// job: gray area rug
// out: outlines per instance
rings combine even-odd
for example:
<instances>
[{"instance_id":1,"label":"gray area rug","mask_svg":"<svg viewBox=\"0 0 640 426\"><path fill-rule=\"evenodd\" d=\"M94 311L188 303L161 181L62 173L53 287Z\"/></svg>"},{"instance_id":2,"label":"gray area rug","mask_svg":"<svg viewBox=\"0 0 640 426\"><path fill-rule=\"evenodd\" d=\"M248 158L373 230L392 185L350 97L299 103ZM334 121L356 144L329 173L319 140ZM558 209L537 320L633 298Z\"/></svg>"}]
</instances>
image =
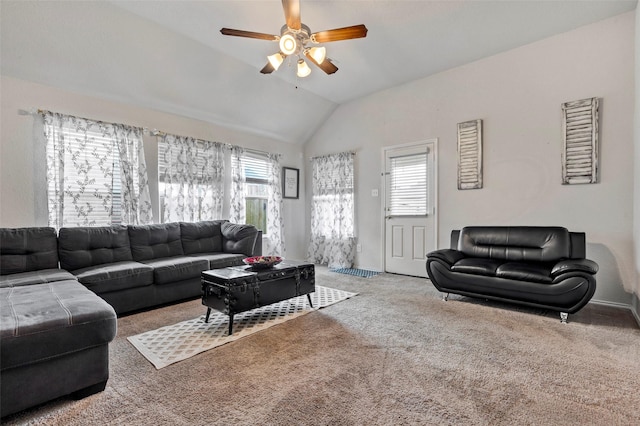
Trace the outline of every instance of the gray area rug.
<instances>
[{"instance_id":1,"label":"gray area rug","mask_svg":"<svg viewBox=\"0 0 640 426\"><path fill-rule=\"evenodd\" d=\"M228 331L229 316L212 310L209 320L206 324L204 314L196 318L142 333L127 338L134 347L158 369L189 358L198 354L290 320L355 296L357 294L316 285L316 291L311 296L313 307L310 306L306 295L297 297L234 315L233 335L229 336Z\"/></svg>"},{"instance_id":2,"label":"gray area rug","mask_svg":"<svg viewBox=\"0 0 640 426\"><path fill-rule=\"evenodd\" d=\"M5 424L72 425L491 425L640 425L640 330L630 311L590 304L576 315L569 315L569 324L562 325L557 314L455 296L444 302L428 280L382 273L366 280L317 268L317 285L358 293L358 297L307 314L157 371L127 340L129 336L194 318L205 313L199 299L118 319L118 337L110 346L110 379L104 392L78 401L64 398L3 420Z\"/></svg>"}]
</instances>

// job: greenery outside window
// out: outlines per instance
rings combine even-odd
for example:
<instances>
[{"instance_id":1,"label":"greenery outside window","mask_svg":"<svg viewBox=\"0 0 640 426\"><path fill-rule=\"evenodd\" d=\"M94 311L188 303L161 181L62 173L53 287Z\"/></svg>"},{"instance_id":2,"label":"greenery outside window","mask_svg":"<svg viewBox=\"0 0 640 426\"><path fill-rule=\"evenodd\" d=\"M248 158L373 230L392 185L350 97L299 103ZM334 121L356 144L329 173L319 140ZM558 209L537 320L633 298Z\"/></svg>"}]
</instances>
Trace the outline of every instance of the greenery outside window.
<instances>
[{"instance_id":1,"label":"greenery outside window","mask_svg":"<svg viewBox=\"0 0 640 426\"><path fill-rule=\"evenodd\" d=\"M258 229L262 231L263 235L267 236L268 195L269 183L268 164L266 160L256 155L249 154L245 154L243 160L245 179L245 205L246 223L253 225Z\"/></svg>"}]
</instances>

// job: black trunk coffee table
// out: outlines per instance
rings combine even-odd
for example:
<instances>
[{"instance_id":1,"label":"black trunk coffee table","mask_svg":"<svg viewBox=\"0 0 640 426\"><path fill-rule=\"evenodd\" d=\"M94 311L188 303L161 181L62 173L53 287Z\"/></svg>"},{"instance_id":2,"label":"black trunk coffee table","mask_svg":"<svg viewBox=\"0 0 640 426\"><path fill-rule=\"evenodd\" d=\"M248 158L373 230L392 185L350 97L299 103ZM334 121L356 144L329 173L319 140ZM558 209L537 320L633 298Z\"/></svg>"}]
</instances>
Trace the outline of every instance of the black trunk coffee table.
<instances>
[{"instance_id":1,"label":"black trunk coffee table","mask_svg":"<svg viewBox=\"0 0 640 426\"><path fill-rule=\"evenodd\" d=\"M215 309L229 316L229 322L228 335L232 334L234 314L239 313L306 294L310 304L313 308L310 293L315 292L315 272L313 264L297 261L286 260L279 264L267 269L256 269L250 266L239 266L203 271L201 275L202 285L202 304L208 307L205 322L209 320L211 309Z\"/></svg>"}]
</instances>

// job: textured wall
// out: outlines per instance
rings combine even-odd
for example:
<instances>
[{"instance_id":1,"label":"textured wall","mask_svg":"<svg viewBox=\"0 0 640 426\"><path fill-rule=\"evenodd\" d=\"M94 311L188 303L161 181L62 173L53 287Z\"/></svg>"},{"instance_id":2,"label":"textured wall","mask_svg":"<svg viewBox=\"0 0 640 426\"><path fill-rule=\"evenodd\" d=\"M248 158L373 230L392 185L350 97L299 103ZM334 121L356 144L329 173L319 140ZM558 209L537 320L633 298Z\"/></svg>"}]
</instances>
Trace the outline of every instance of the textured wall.
<instances>
[{"instance_id":1,"label":"textured wall","mask_svg":"<svg viewBox=\"0 0 640 426\"><path fill-rule=\"evenodd\" d=\"M383 268L382 198L371 197L371 189L381 188L382 147L438 138L438 163L439 247L447 247L450 230L467 225L561 225L575 231L586 231L588 241L587 254L601 266L595 299L628 305L635 276L633 250L633 149L634 11L618 16L370 96L339 107L307 145L305 157L347 150L357 150L356 168L358 238L363 248L356 261L360 267ZM587 185L561 185L561 103L590 97L601 98L600 134L601 178L599 183ZM457 191L456 123L482 118L484 127L484 188L477 190Z\"/></svg>"}]
</instances>

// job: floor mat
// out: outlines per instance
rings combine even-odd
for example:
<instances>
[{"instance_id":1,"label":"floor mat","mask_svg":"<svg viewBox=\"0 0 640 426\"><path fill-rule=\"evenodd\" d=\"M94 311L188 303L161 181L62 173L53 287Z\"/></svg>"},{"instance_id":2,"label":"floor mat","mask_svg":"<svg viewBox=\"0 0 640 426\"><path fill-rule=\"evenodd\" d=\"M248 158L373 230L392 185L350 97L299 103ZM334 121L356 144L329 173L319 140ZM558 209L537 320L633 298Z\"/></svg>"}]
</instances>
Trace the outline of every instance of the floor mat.
<instances>
[{"instance_id":1,"label":"floor mat","mask_svg":"<svg viewBox=\"0 0 640 426\"><path fill-rule=\"evenodd\" d=\"M332 269L329 271L345 274L359 277L368 278L379 274L382 272L355 268L339 268L337 269Z\"/></svg>"}]
</instances>

